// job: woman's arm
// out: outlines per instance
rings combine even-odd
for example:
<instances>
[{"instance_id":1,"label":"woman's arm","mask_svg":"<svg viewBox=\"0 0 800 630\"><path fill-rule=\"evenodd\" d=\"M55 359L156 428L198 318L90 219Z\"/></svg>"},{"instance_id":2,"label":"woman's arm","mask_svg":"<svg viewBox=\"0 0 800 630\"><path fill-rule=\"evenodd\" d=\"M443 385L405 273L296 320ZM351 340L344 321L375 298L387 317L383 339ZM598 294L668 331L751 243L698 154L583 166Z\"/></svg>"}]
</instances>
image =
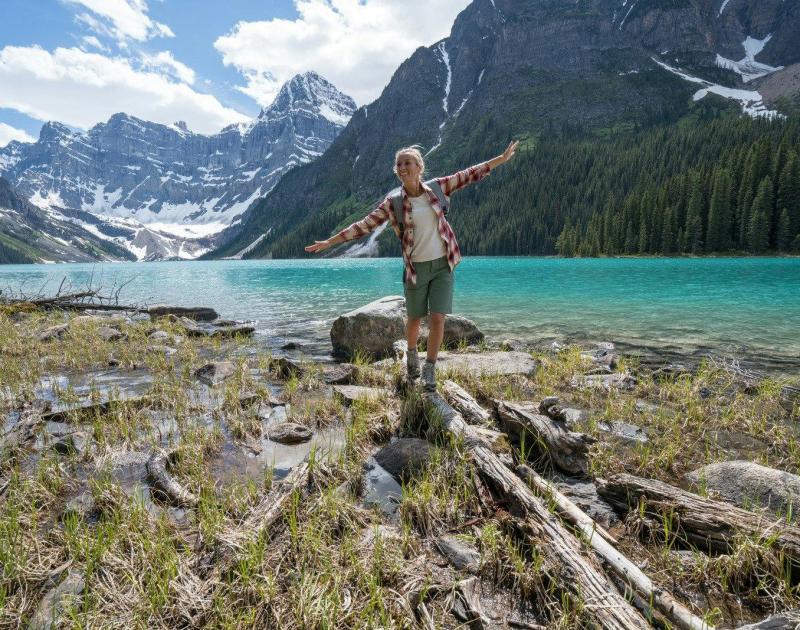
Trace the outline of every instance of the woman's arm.
<instances>
[{"instance_id":1,"label":"woman's arm","mask_svg":"<svg viewBox=\"0 0 800 630\"><path fill-rule=\"evenodd\" d=\"M375 209L362 219L352 224L328 239L321 241L317 241L313 244L305 247L305 251L311 253L317 253L332 246L351 240L360 238L373 231L382 224L389 220L392 211L391 206L392 202L391 197L387 197Z\"/></svg>"},{"instance_id":2,"label":"woman's arm","mask_svg":"<svg viewBox=\"0 0 800 630\"><path fill-rule=\"evenodd\" d=\"M446 177L438 178L438 181L445 195L450 196L453 192L470 184L481 180L487 176L491 170L508 161L514 156L518 141L512 141L502 154L483 163L468 168Z\"/></svg>"}]
</instances>

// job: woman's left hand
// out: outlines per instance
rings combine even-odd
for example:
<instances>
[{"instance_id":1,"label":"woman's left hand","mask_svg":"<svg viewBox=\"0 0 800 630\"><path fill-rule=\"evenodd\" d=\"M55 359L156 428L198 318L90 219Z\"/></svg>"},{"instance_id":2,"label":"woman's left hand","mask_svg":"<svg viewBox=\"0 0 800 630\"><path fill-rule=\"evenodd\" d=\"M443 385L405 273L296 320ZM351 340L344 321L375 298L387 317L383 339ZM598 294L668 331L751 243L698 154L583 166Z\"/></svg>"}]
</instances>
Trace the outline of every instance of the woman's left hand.
<instances>
[{"instance_id":1,"label":"woman's left hand","mask_svg":"<svg viewBox=\"0 0 800 630\"><path fill-rule=\"evenodd\" d=\"M508 162L514 155L519 141L512 141L505 150L502 155L503 161Z\"/></svg>"}]
</instances>

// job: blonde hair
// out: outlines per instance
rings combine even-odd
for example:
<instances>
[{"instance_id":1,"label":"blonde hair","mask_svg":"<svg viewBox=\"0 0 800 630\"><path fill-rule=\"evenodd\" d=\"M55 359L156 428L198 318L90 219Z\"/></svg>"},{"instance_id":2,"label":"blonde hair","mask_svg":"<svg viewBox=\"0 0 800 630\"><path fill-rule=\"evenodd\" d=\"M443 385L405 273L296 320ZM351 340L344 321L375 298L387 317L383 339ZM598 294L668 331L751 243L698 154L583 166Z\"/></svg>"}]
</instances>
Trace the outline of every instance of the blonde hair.
<instances>
[{"instance_id":1,"label":"blonde hair","mask_svg":"<svg viewBox=\"0 0 800 630\"><path fill-rule=\"evenodd\" d=\"M423 148L418 145L411 145L411 146L402 148L396 151L393 168L393 172L399 177L396 163L398 158L402 155L408 155L412 157L420 168L420 179L425 172L425 164L420 149Z\"/></svg>"}]
</instances>

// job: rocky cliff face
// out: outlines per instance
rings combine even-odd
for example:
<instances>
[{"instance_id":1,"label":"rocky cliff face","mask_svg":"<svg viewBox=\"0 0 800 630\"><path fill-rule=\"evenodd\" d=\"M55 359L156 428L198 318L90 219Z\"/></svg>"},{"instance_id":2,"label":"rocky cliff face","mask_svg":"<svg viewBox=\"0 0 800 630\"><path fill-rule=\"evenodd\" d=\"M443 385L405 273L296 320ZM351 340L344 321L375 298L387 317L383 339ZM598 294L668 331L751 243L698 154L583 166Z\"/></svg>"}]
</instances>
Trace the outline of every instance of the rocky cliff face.
<instances>
[{"instance_id":1,"label":"rocky cliff face","mask_svg":"<svg viewBox=\"0 0 800 630\"><path fill-rule=\"evenodd\" d=\"M759 85L782 67L800 61L800 10L797 3L773 0L475 0L457 17L449 37L427 48L420 48L399 67L378 100L356 111L349 123L322 158L285 176L272 193L249 211L243 226L228 232L229 243L218 251L221 256L250 247L245 256L270 256L274 244L324 209L347 203L347 195L370 202L392 185L391 162L395 149L415 142L424 145L433 173L486 158L503 147L483 146L481 131L500 126L517 135L536 134L566 127L597 128L653 124L678 119L696 101L713 94L749 115L774 115L757 90ZM315 221L321 226L335 227L336 220Z\"/></svg>"},{"instance_id":2,"label":"rocky cliff face","mask_svg":"<svg viewBox=\"0 0 800 630\"><path fill-rule=\"evenodd\" d=\"M134 256L126 249L81 227L58 213L37 207L20 196L6 179L0 177L0 263L11 262L77 262L135 260Z\"/></svg>"},{"instance_id":3,"label":"rocky cliff face","mask_svg":"<svg viewBox=\"0 0 800 630\"><path fill-rule=\"evenodd\" d=\"M83 133L75 132L54 121L43 126L38 142L29 144L13 142L0 151L0 173L14 184L19 193L41 207L82 211L129 222L127 227L144 226L150 230L138 240L150 242L156 232L184 237L211 235L237 220L252 202L268 193L284 173L323 154L355 110L355 102L314 72L296 76L283 86L274 103L249 124L229 126L211 137L193 133L183 123L167 126L146 121L121 113ZM140 254L142 245L133 244L132 250ZM150 247L143 256L151 256L156 252ZM181 252L189 257L189 248Z\"/></svg>"}]
</instances>

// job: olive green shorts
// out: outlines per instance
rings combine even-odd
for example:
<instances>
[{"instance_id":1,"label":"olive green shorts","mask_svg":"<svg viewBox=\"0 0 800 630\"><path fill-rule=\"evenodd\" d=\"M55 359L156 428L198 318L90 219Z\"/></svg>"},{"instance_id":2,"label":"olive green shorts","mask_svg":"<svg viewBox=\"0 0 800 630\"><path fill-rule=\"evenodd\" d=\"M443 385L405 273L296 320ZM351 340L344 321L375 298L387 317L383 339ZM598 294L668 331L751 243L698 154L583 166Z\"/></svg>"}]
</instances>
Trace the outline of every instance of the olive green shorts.
<instances>
[{"instance_id":1,"label":"olive green shorts","mask_svg":"<svg viewBox=\"0 0 800 630\"><path fill-rule=\"evenodd\" d=\"M452 312L452 305L454 282L454 274L450 269L446 256L430 261L413 263L418 277L415 286L409 282L404 282L404 292L406 301L407 317L412 318L424 317L429 313L441 313L448 314Z\"/></svg>"}]
</instances>

